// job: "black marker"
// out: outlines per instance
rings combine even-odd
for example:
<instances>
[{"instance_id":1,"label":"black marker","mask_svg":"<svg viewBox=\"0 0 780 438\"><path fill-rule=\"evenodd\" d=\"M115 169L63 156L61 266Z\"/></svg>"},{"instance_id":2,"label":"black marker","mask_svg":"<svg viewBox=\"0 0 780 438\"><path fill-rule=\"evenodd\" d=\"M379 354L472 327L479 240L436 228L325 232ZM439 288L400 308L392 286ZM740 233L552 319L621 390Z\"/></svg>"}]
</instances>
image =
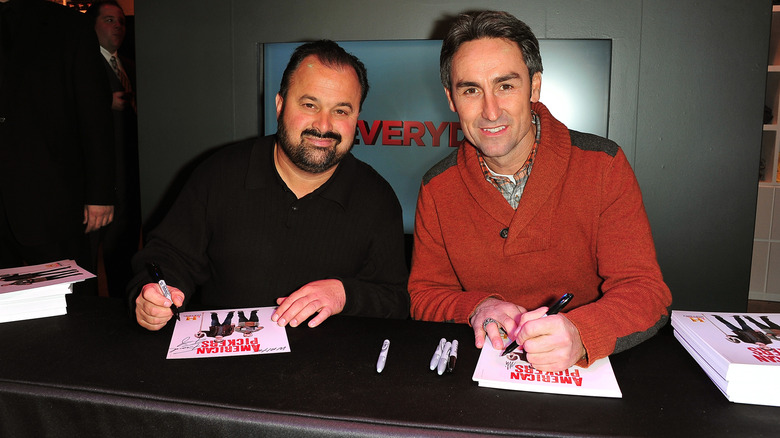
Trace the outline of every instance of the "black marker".
<instances>
[{"instance_id":1,"label":"black marker","mask_svg":"<svg viewBox=\"0 0 780 438\"><path fill-rule=\"evenodd\" d=\"M171 294L164 279L162 271L159 266L152 262L148 264L148 268L150 273L154 280L158 283L162 290L163 294L171 303L171 309L176 320L180 320L178 308L173 302Z\"/></svg>"},{"instance_id":2,"label":"black marker","mask_svg":"<svg viewBox=\"0 0 780 438\"><path fill-rule=\"evenodd\" d=\"M550 307L548 311L542 317L556 314L565 307L568 302L573 298L573 294L569 293L566 293L554 304ZM510 352L514 350L519 346L516 340L515 340L504 350L501 356L504 356Z\"/></svg>"},{"instance_id":3,"label":"black marker","mask_svg":"<svg viewBox=\"0 0 780 438\"><path fill-rule=\"evenodd\" d=\"M458 341L456 340L452 340L449 358L446 371L450 373L454 371L455 364L457 359Z\"/></svg>"}]
</instances>

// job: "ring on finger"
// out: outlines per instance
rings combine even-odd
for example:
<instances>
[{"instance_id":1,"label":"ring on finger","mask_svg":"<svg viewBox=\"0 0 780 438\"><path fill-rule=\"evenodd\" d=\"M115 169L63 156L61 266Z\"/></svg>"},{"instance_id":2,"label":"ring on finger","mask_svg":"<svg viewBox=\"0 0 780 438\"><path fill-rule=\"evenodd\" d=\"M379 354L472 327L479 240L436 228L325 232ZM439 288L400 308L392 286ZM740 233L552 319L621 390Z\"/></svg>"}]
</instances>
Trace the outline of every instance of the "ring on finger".
<instances>
[{"instance_id":1,"label":"ring on finger","mask_svg":"<svg viewBox=\"0 0 780 438\"><path fill-rule=\"evenodd\" d=\"M487 331L486 326L492 323L495 323L500 333L506 335L506 332L504 328L494 319L489 317L484 320L482 325L485 332Z\"/></svg>"},{"instance_id":2,"label":"ring on finger","mask_svg":"<svg viewBox=\"0 0 780 438\"><path fill-rule=\"evenodd\" d=\"M492 318L486 318L483 322L482 324L483 330L487 331L486 330L487 325L494 323L500 328L500 326L496 320Z\"/></svg>"}]
</instances>

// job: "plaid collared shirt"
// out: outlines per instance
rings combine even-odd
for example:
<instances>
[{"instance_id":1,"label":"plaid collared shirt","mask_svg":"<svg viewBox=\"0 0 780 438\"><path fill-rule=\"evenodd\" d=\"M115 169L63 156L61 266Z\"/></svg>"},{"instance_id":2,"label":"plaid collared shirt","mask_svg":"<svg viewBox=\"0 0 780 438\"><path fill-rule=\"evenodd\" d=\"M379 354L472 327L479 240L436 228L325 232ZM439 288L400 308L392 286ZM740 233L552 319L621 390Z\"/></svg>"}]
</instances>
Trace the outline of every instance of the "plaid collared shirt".
<instances>
[{"instance_id":1,"label":"plaid collared shirt","mask_svg":"<svg viewBox=\"0 0 780 438\"><path fill-rule=\"evenodd\" d=\"M487 165L482 154L477 150L477 154L481 169L487 181L497 188L510 205L515 209L518 205L531 171L540 140L541 132L539 118L535 112L532 112L532 118L536 131L535 141L532 150L529 154L528 158L518 171L510 178L506 176L494 173Z\"/></svg>"}]
</instances>

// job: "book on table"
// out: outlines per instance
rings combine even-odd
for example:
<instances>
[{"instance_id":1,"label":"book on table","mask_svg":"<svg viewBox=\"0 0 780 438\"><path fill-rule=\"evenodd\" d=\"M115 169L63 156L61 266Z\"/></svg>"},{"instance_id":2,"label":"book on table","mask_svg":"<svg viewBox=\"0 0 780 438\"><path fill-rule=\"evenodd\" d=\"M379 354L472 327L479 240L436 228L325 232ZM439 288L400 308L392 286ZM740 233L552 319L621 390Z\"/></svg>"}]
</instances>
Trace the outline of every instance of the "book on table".
<instances>
[{"instance_id":1,"label":"book on table","mask_svg":"<svg viewBox=\"0 0 780 438\"><path fill-rule=\"evenodd\" d=\"M61 260L56 262L3 269L0 269L0 322L7 322L52 316L62 315L67 313L66 295L72 292L73 284L91 278L95 276L77 265L74 260Z\"/></svg>"},{"instance_id":2,"label":"book on table","mask_svg":"<svg viewBox=\"0 0 780 438\"><path fill-rule=\"evenodd\" d=\"M486 341L480 354L472 379L477 382L480 386L501 389L573 395L622 398L622 393L616 379L608 357L595 361L587 368L573 366L566 370L558 372L547 372L537 370L523 359L522 350L515 350L505 356L501 356L502 351L494 349L490 342Z\"/></svg>"},{"instance_id":3,"label":"book on table","mask_svg":"<svg viewBox=\"0 0 780 438\"><path fill-rule=\"evenodd\" d=\"M780 326L780 314L770 313L707 312L673 310L671 320L675 337L694 359L718 388L730 401L744 403L780 406Z\"/></svg>"},{"instance_id":4,"label":"book on table","mask_svg":"<svg viewBox=\"0 0 780 438\"><path fill-rule=\"evenodd\" d=\"M175 326L166 359L201 358L291 352L285 328L270 320L276 307L254 307L252 308L180 312L179 320L175 320Z\"/></svg>"}]
</instances>

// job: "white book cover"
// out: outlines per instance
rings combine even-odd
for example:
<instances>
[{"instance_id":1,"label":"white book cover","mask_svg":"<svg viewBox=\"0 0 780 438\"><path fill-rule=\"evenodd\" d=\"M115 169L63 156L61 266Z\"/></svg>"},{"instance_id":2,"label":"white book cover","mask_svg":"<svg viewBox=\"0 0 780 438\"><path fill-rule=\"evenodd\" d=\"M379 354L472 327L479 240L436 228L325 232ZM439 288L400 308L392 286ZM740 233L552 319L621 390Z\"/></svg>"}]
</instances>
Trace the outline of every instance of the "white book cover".
<instances>
[{"instance_id":1,"label":"white book cover","mask_svg":"<svg viewBox=\"0 0 780 438\"><path fill-rule=\"evenodd\" d=\"M38 287L14 292L0 293L0 303L7 304L21 303L35 300L61 296L72 293L73 287L73 283L64 283Z\"/></svg>"},{"instance_id":2,"label":"white book cover","mask_svg":"<svg viewBox=\"0 0 780 438\"><path fill-rule=\"evenodd\" d=\"M198 311L194 312L181 312L176 322L166 359L222 357L228 356L278 353L291 352L285 328L270 320L276 307L260 307L255 308Z\"/></svg>"},{"instance_id":3,"label":"white book cover","mask_svg":"<svg viewBox=\"0 0 780 438\"><path fill-rule=\"evenodd\" d=\"M679 331L675 331L674 334L677 339L729 401L737 403L756 404L761 405L780 406L780 382L775 381L759 383L734 381L730 382L726 380L713 368L709 364L685 338L681 335Z\"/></svg>"},{"instance_id":4,"label":"white book cover","mask_svg":"<svg viewBox=\"0 0 780 438\"><path fill-rule=\"evenodd\" d=\"M516 351L510 353L505 356L501 356L502 351L494 349L492 345L488 340L483 347L472 379L478 382L480 386L503 389L573 395L622 398L622 393L616 379L608 357L596 361L587 368L575 366L560 372L546 372L537 370L527 362L521 359L521 354Z\"/></svg>"},{"instance_id":5,"label":"white book cover","mask_svg":"<svg viewBox=\"0 0 780 438\"><path fill-rule=\"evenodd\" d=\"M27 299L32 297L49 296L55 294L70 293L69 285L95 276L77 265L74 260L61 260L56 262L3 269L0 269L0 302L7 300Z\"/></svg>"},{"instance_id":6,"label":"white book cover","mask_svg":"<svg viewBox=\"0 0 780 438\"><path fill-rule=\"evenodd\" d=\"M734 381L759 383L777 380L780 376L780 314L762 313L704 312L674 310L672 314L672 326L723 379L730 382Z\"/></svg>"}]
</instances>

